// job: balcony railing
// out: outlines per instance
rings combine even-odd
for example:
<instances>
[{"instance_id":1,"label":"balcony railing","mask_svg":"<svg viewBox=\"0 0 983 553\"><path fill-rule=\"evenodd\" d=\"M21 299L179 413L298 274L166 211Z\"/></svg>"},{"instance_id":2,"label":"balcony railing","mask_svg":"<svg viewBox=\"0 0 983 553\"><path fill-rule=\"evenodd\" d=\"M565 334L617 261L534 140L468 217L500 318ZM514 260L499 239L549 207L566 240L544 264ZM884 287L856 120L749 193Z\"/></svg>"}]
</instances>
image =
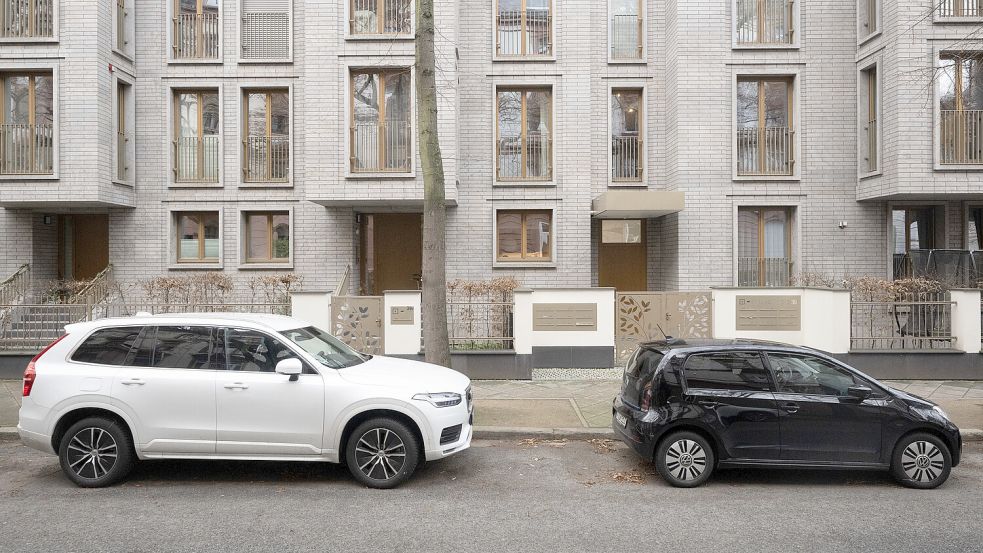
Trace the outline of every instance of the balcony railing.
<instances>
[{"instance_id":1,"label":"balcony railing","mask_svg":"<svg viewBox=\"0 0 983 553\"><path fill-rule=\"evenodd\" d=\"M173 58L178 59L213 59L218 57L219 49L219 21L217 13L190 14L182 13L174 18L173 43Z\"/></svg>"},{"instance_id":2,"label":"balcony railing","mask_svg":"<svg viewBox=\"0 0 983 553\"><path fill-rule=\"evenodd\" d=\"M983 17L983 0L942 0L938 5L938 17Z\"/></svg>"},{"instance_id":3,"label":"balcony railing","mask_svg":"<svg viewBox=\"0 0 983 553\"><path fill-rule=\"evenodd\" d=\"M940 163L945 164L983 164L983 110L940 110Z\"/></svg>"},{"instance_id":4,"label":"balcony railing","mask_svg":"<svg viewBox=\"0 0 983 553\"><path fill-rule=\"evenodd\" d=\"M738 286L747 287L781 287L790 286L793 262L787 258L739 257L738 262Z\"/></svg>"},{"instance_id":5,"label":"balcony railing","mask_svg":"<svg viewBox=\"0 0 983 553\"><path fill-rule=\"evenodd\" d=\"M200 137L181 137L174 142L175 152L175 181L185 183L218 183L219 137L214 135Z\"/></svg>"},{"instance_id":6,"label":"balcony railing","mask_svg":"<svg viewBox=\"0 0 983 553\"><path fill-rule=\"evenodd\" d=\"M893 276L895 280L913 278L925 279L937 281L949 287L958 288L977 288L983 284L983 251L976 251L953 249L913 249L903 254L893 254Z\"/></svg>"},{"instance_id":7,"label":"balcony railing","mask_svg":"<svg viewBox=\"0 0 983 553\"><path fill-rule=\"evenodd\" d=\"M552 16L550 10L536 9L532 9L524 11L501 11L497 16L497 52L499 56L547 56L552 55Z\"/></svg>"},{"instance_id":8,"label":"balcony railing","mask_svg":"<svg viewBox=\"0 0 983 553\"><path fill-rule=\"evenodd\" d=\"M129 134L123 131L117 131L117 180L125 182L129 180L129 167L128 152Z\"/></svg>"},{"instance_id":9,"label":"balcony railing","mask_svg":"<svg viewBox=\"0 0 983 553\"><path fill-rule=\"evenodd\" d=\"M412 22L410 0L352 0L352 17L350 23L350 32L354 35L390 34L409 34L412 30ZM379 16L381 2L382 17Z\"/></svg>"},{"instance_id":10,"label":"balcony railing","mask_svg":"<svg viewBox=\"0 0 983 553\"><path fill-rule=\"evenodd\" d=\"M622 181L633 182L641 180L643 171L642 160L642 140L636 136L612 136L612 180L618 182Z\"/></svg>"},{"instance_id":11,"label":"balcony railing","mask_svg":"<svg viewBox=\"0 0 983 553\"><path fill-rule=\"evenodd\" d=\"M738 0L736 8L737 14L737 43L742 44L791 44L793 40L792 22L792 3L788 0Z\"/></svg>"},{"instance_id":12,"label":"balcony railing","mask_svg":"<svg viewBox=\"0 0 983 553\"><path fill-rule=\"evenodd\" d=\"M9 175L40 175L53 173L54 147L53 126L49 124L2 124L0 128L0 136L2 136L2 149L0 149L0 174Z\"/></svg>"},{"instance_id":13,"label":"balcony railing","mask_svg":"<svg viewBox=\"0 0 983 553\"><path fill-rule=\"evenodd\" d=\"M866 128L867 138L867 146L866 171L871 172L878 170L878 157L878 122L876 118L869 120Z\"/></svg>"},{"instance_id":14,"label":"balcony railing","mask_svg":"<svg viewBox=\"0 0 983 553\"><path fill-rule=\"evenodd\" d=\"M549 133L528 133L524 144L521 137L515 137L499 138L497 150L498 161L498 179L503 180L543 180L551 178L552 150L552 142Z\"/></svg>"},{"instance_id":15,"label":"balcony railing","mask_svg":"<svg viewBox=\"0 0 983 553\"><path fill-rule=\"evenodd\" d=\"M613 15L611 23L611 58L617 60L638 60L642 58L643 47L642 40L642 18L637 15Z\"/></svg>"},{"instance_id":16,"label":"balcony railing","mask_svg":"<svg viewBox=\"0 0 983 553\"><path fill-rule=\"evenodd\" d=\"M54 15L53 10L54 0L0 0L0 18L2 18L2 28L0 28L0 38L37 38L52 37L54 29Z\"/></svg>"},{"instance_id":17,"label":"balcony railing","mask_svg":"<svg viewBox=\"0 0 983 553\"><path fill-rule=\"evenodd\" d=\"M244 181L249 182L287 182L289 177L290 143L288 136L250 136L243 141L244 155Z\"/></svg>"},{"instance_id":18,"label":"balcony railing","mask_svg":"<svg viewBox=\"0 0 983 553\"><path fill-rule=\"evenodd\" d=\"M126 0L116 0L116 48L121 51L126 49L126 35L125 31L126 27L126 9L125 4Z\"/></svg>"},{"instance_id":19,"label":"balcony railing","mask_svg":"<svg viewBox=\"0 0 983 553\"><path fill-rule=\"evenodd\" d=\"M351 172L408 172L411 167L412 145L412 129L410 123L405 121L390 121L385 123L365 122L356 123L351 129Z\"/></svg>"},{"instance_id":20,"label":"balcony railing","mask_svg":"<svg viewBox=\"0 0 983 553\"><path fill-rule=\"evenodd\" d=\"M737 144L738 166L737 171L739 176L787 176L793 174L793 143L794 131L788 127L760 127L740 129L737 132Z\"/></svg>"}]
</instances>

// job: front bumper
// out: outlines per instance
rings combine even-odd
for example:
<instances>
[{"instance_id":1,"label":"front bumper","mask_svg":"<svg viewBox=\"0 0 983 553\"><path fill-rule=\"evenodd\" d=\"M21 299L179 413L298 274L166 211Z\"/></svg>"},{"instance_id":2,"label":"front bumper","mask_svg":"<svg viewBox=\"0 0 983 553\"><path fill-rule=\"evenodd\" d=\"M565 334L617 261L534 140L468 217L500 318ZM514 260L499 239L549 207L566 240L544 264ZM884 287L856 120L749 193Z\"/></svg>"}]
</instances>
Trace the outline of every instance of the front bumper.
<instances>
[{"instance_id":1,"label":"front bumper","mask_svg":"<svg viewBox=\"0 0 983 553\"><path fill-rule=\"evenodd\" d=\"M426 448L425 457L427 461L439 460L461 452L469 448L471 444L473 433L473 408L463 405L459 408L441 409L433 409L430 413L431 439ZM450 443L440 444L440 437L443 429L461 424L461 430L458 439Z\"/></svg>"}]
</instances>

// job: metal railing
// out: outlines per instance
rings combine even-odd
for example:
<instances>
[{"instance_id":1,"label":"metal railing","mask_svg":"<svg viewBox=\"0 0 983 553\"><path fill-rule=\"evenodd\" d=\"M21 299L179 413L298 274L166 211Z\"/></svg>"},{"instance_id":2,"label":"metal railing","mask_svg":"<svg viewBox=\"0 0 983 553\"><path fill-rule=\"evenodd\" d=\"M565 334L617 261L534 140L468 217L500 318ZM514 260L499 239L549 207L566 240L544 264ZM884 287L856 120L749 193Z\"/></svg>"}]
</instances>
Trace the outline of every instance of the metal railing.
<instances>
[{"instance_id":1,"label":"metal railing","mask_svg":"<svg viewBox=\"0 0 983 553\"><path fill-rule=\"evenodd\" d=\"M30 290L31 282L30 264L23 264L10 276L0 283L0 305L11 305L16 304L26 297Z\"/></svg>"},{"instance_id":2,"label":"metal railing","mask_svg":"<svg viewBox=\"0 0 983 553\"><path fill-rule=\"evenodd\" d=\"M219 19L217 13L181 13L174 17L173 24L173 58L178 59L212 59L218 57L219 49Z\"/></svg>"},{"instance_id":3,"label":"metal railing","mask_svg":"<svg viewBox=\"0 0 983 553\"><path fill-rule=\"evenodd\" d=\"M878 122L876 117L868 121L866 130L867 136L867 155L866 160L867 164L866 171L872 172L877 170L879 161L878 156Z\"/></svg>"},{"instance_id":4,"label":"metal railing","mask_svg":"<svg viewBox=\"0 0 983 553\"><path fill-rule=\"evenodd\" d=\"M952 334L952 307L954 303L946 292L907 294L889 301L864 301L851 297L851 350L950 350L954 348L954 338Z\"/></svg>"},{"instance_id":5,"label":"metal railing","mask_svg":"<svg viewBox=\"0 0 983 553\"><path fill-rule=\"evenodd\" d=\"M122 51L126 50L127 39L126 34L126 22L127 12L125 4L127 0L116 0L116 48Z\"/></svg>"},{"instance_id":6,"label":"metal railing","mask_svg":"<svg viewBox=\"0 0 983 553\"><path fill-rule=\"evenodd\" d=\"M406 172L410 170L412 151L412 131L410 123L405 121L389 121L385 123L369 122L358 122L351 129L351 172Z\"/></svg>"},{"instance_id":7,"label":"metal railing","mask_svg":"<svg viewBox=\"0 0 983 553\"><path fill-rule=\"evenodd\" d=\"M552 174L552 140L548 133L535 132L527 134L524 141L520 136L500 138L497 145L498 167L498 179L503 180L540 180L549 179Z\"/></svg>"},{"instance_id":8,"label":"metal railing","mask_svg":"<svg viewBox=\"0 0 983 553\"><path fill-rule=\"evenodd\" d=\"M551 10L545 9L528 9L524 11L519 10L505 11L500 11L496 17L497 33L496 48L498 56L549 56L553 53L552 20Z\"/></svg>"},{"instance_id":9,"label":"metal railing","mask_svg":"<svg viewBox=\"0 0 983 553\"><path fill-rule=\"evenodd\" d=\"M945 164L983 164L983 110L940 110L940 163Z\"/></svg>"},{"instance_id":10,"label":"metal railing","mask_svg":"<svg viewBox=\"0 0 983 553\"><path fill-rule=\"evenodd\" d=\"M54 14L53 9L55 0L0 0L0 38L38 38L53 37L54 27Z\"/></svg>"},{"instance_id":11,"label":"metal railing","mask_svg":"<svg viewBox=\"0 0 983 553\"><path fill-rule=\"evenodd\" d=\"M937 4L938 17L983 17L983 0L943 0Z\"/></svg>"},{"instance_id":12,"label":"metal railing","mask_svg":"<svg viewBox=\"0 0 983 553\"><path fill-rule=\"evenodd\" d=\"M737 24L736 28L738 44L791 44L793 39L792 20L792 3L788 0L737 0L736 10L737 14Z\"/></svg>"},{"instance_id":13,"label":"metal railing","mask_svg":"<svg viewBox=\"0 0 983 553\"><path fill-rule=\"evenodd\" d=\"M737 174L741 176L785 176L793 174L794 157L793 152L794 131L788 127L760 127L740 129L737 132L737 147L738 163Z\"/></svg>"},{"instance_id":14,"label":"metal railing","mask_svg":"<svg viewBox=\"0 0 983 553\"><path fill-rule=\"evenodd\" d=\"M745 287L781 287L790 286L792 273L793 261L787 258L738 257L738 286Z\"/></svg>"},{"instance_id":15,"label":"metal railing","mask_svg":"<svg viewBox=\"0 0 983 553\"><path fill-rule=\"evenodd\" d=\"M618 182L622 181L635 182L642 180L643 167L642 162L643 142L639 136L612 136L612 180Z\"/></svg>"},{"instance_id":16,"label":"metal railing","mask_svg":"<svg viewBox=\"0 0 983 553\"><path fill-rule=\"evenodd\" d=\"M93 278L81 289L67 300L65 304L97 305L106 299L116 285L113 275L113 265L109 264Z\"/></svg>"},{"instance_id":17,"label":"metal railing","mask_svg":"<svg viewBox=\"0 0 983 553\"><path fill-rule=\"evenodd\" d=\"M447 305L448 309L448 333L451 350L514 350L514 331L513 316L514 304L511 294L503 293L500 298L495 295L484 296L477 298L458 297L449 296Z\"/></svg>"},{"instance_id":18,"label":"metal railing","mask_svg":"<svg viewBox=\"0 0 983 553\"><path fill-rule=\"evenodd\" d=\"M54 129L52 124L2 124L0 128L0 138L3 142L0 146L0 174L11 175L26 175L49 174L53 173L54 157L54 140L53 133Z\"/></svg>"},{"instance_id":19,"label":"metal railing","mask_svg":"<svg viewBox=\"0 0 983 553\"><path fill-rule=\"evenodd\" d=\"M129 176L129 166L128 151L129 135L124 131L117 131L117 179L124 182L128 180Z\"/></svg>"},{"instance_id":20,"label":"metal railing","mask_svg":"<svg viewBox=\"0 0 983 553\"><path fill-rule=\"evenodd\" d=\"M404 34L412 32L411 4L409 0L352 0L350 27L352 35L375 34ZM381 18L379 14L380 8L382 13Z\"/></svg>"},{"instance_id":21,"label":"metal railing","mask_svg":"<svg viewBox=\"0 0 983 553\"><path fill-rule=\"evenodd\" d=\"M244 168L244 181L249 182L285 182L289 181L290 141L289 136L282 135L278 136L249 136L243 142Z\"/></svg>"},{"instance_id":22,"label":"metal railing","mask_svg":"<svg viewBox=\"0 0 983 553\"><path fill-rule=\"evenodd\" d=\"M174 141L175 155L175 178L177 182L188 182L213 183L218 182L219 138L216 134L202 137L183 137Z\"/></svg>"},{"instance_id":23,"label":"metal railing","mask_svg":"<svg viewBox=\"0 0 983 553\"><path fill-rule=\"evenodd\" d=\"M643 20L637 15L613 15L611 23L611 58L617 60L637 60L642 58L643 50L642 34Z\"/></svg>"}]
</instances>

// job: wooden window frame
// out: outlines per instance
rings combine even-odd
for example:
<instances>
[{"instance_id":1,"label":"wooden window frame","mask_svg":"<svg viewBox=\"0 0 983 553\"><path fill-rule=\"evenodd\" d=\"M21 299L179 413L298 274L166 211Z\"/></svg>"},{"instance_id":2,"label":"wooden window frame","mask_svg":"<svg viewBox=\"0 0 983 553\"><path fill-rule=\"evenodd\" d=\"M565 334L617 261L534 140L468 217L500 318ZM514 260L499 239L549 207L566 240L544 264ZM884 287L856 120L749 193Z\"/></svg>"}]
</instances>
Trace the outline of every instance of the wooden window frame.
<instances>
[{"instance_id":1,"label":"wooden window frame","mask_svg":"<svg viewBox=\"0 0 983 553\"><path fill-rule=\"evenodd\" d=\"M408 67L375 69L369 68L350 68L349 73L349 114L350 130L348 139L350 151L348 169L351 174L357 175L377 173L387 173L404 174L413 172L415 152L415 144L414 125L415 119L413 91L414 83L412 69ZM410 125L409 132L410 157L407 169L388 169L384 168L388 159L388 151L385 132L379 132L377 139L378 157L377 161L378 168L370 170L356 170L353 138L355 125L355 81L356 75L375 75L378 83L378 115L376 123L382 128L386 123L386 104L385 100L386 82L387 77L406 74L410 80L410 86L407 92L410 96L409 101L410 108L408 123Z\"/></svg>"},{"instance_id":2,"label":"wooden window frame","mask_svg":"<svg viewBox=\"0 0 983 553\"><path fill-rule=\"evenodd\" d=\"M495 211L495 262L500 263L552 263L555 234L554 213L553 209L501 209ZM550 228L546 251L547 255L542 257L527 257L527 219L528 215L548 215ZM520 215L520 257L501 257L499 233L499 216L510 215Z\"/></svg>"},{"instance_id":3,"label":"wooden window frame","mask_svg":"<svg viewBox=\"0 0 983 553\"><path fill-rule=\"evenodd\" d=\"M29 70L25 71L0 71L0 126L7 124L7 118L8 102L6 90L6 82L8 78L23 77L28 77L28 126L37 126L37 77L47 77L52 80L51 101L52 134L53 138L52 151L52 169L50 173L0 173L0 176L9 177L38 177L47 178L57 174L57 151L58 139L55 133L57 129L55 111L55 98L57 86L54 70L48 71ZM32 160L36 157L37 142L32 140L30 146Z\"/></svg>"},{"instance_id":4,"label":"wooden window frame","mask_svg":"<svg viewBox=\"0 0 983 553\"><path fill-rule=\"evenodd\" d=\"M264 182L271 182L282 183L290 181L291 166L293 148L292 137L293 123L291 115L292 110L291 103L290 89L285 87L272 87L268 88L242 88L241 93L241 121L240 128L241 138L240 142L242 159L241 168L243 181L251 183ZM253 94L264 94L264 105L265 129L263 137L270 141L271 145L268 149L266 157L266 167L264 176L270 178L248 179L247 174L248 146L247 142L250 137L249 132L249 97ZM273 171L272 140L274 136L272 129L273 116L271 107L274 93L286 95L287 105L288 131L287 136L289 152L288 158L287 177L280 179L272 178Z\"/></svg>"},{"instance_id":5,"label":"wooden window frame","mask_svg":"<svg viewBox=\"0 0 983 553\"><path fill-rule=\"evenodd\" d=\"M609 162L608 179L614 185L637 185L644 182L646 177L645 170L647 161L646 152L647 143L646 138L646 110L647 92L644 86L619 85L610 87L608 98L608 116L610 121L608 131L608 158ZM637 93L638 97L637 133L638 145L636 164L638 177L633 179L615 178L613 169L614 159L613 141L615 137L614 132L614 109L612 105L612 100L618 93Z\"/></svg>"},{"instance_id":6,"label":"wooden window frame","mask_svg":"<svg viewBox=\"0 0 983 553\"><path fill-rule=\"evenodd\" d=\"M527 31L528 27L527 16L528 0L520 0L520 54L505 54L501 53L499 13L501 13L501 0L495 0L493 14L494 58L501 59L534 58L534 59L553 58L556 52L555 23L555 4L554 0L548 0L549 5L548 9L549 19L548 29L550 40L550 50L548 54L532 54L528 53Z\"/></svg>"},{"instance_id":7,"label":"wooden window frame","mask_svg":"<svg viewBox=\"0 0 983 553\"><path fill-rule=\"evenodd\" d=\"M867 92L866 104L867 114L866 122L867 128L867 163L864 173L875 173L880 171L880 155L879 105L880 101L879 86L880 82L879 65L875 63L862 70L866 82ZM870 131L873 126L873 132Z\"/></svg>"},{"instance_id":8,"label":"wooden window frame","mask_svg":"<svg viewBox=\"0 0 983 553\"><path fill-rule=\"evenodd\" d=\"M796 210L795 206L767 206L747 205L738 207L738 223L740 219L740 212L757 212L757 229L758 275L760 279L766 275L765 264L768 258L764 256L765 246L765 221L767 212L776 211L783 211L785 215L785 258L791 266L793 259L793 218ZM738 257L740 257L740 245L738 241ZM763 282L759 281L758 286L765 286Z\"/></svg>"},{"instance_id":9,"label":"wooden window frame","mask_svg":"<svg viewBox=\"0 0 983 553\"><path fill-rule=\"evenodd\" d=\"M219 257L211 258L205 256L206 248L205 227L204 216L214 216L219 228L219 240L221 245L221 219L220 212L216 211L177 211L173 214L174 218L176 245L175 261L179 264L212 264L219 263L221 259L221 250ZM181 258L181 252L182 230L182 218L187 216L198 216L198 257L194 258Z\"/></svg>"},{"instance_id":10,"label":"wooden window frame","mask_svg":"<svg viewBox=\"0 0 983 553\"><path fill-rule=\"evenodd\" d=\"M499 182L548 182L553 180L554 164L554 113L553 86L507 86L497 87L495 93L495 180ZM536 91L547 92L548 96L547 122L549 157L549 167L546 175L542 177L528 177L527 172L528 139L527 118L527 94ZM500 162L501 135L500 118L500 94L518 91L520 95L520 167L521 175L517 177L501 177Z\"/></svg>"},{"instance_id":11,"label":"wooden window frame","mask_svg":"<svg viewBox=\"0 0 983 553\"><path fill-rule=\"evenodd\" d=\"M217 52L215 57L205 56L205 26L203 21L205 0L196 0L196 8L195 13L197 20L195 31L196 51L194 56L176 57L178 20L181 13L181 0L173 0L171 7L170 39L172 44L168 45L170 62L187 63L218 63L222 58L223 3L227 0L219 0L216 6L217 27L215 36Z\"/></svg>"},{"instance_id":12,"label":"wooden window frame","mask_svg":"<svg viewBox=\"0 0 983 553\"><path fill-rule=\"evenodd\" d=\"M117 141L116 150L117 160L115 173L115 179L120 182L130 182L130 174L129 145L131 138L127 130L129 119L127 116L128 103L126 98L127 92L132 90L132 84L122 80L117 79L116 84L117 114L116 112L117 122L116 126L117 136Z\"/></svg>"},{"instance_id":13,"label":"wooden window frame","mask_svg":"<svg viewBox=\"0 0 983 553\"><path fill-rule=\"evenodd\" d=\"M355 0L348 0L349 21L347 34L352 37L380 36L391 37L413 35L415 24L415 1L408 1L408 8L410 12L410 17L409 28L404 31L392 33L385 32L385 10L386 0L376 0L376 28L375 32L359 33L354 32L355 24Z\"/></svg>"},{"instance_id":14,"label":"wooden window frame","mask_svg":"<svg viewBox=\"0 0 983 553\"><path fill-rule=\"evenodd\" d=\"M794 87L796 80L794 76L737 76L738 87L743 82L752 82L757 83L757 124L756 128L757 136L757 142L758 168L766 168L767 148L762 146L767 142L765 137L766 131L766 106L765 87L766 83L786 83L786 102L787 108L786 117L790 134L789 145L789 161L790 173L786 176L793 177L796 173L796 147L795 107L794 103L795 97ZM784 175L741 175L739 176L753 178L757 176L784 177Z\"/></svg>"},{"instance_id":15,"label":"wooden window frame","mask_svg":"<svg viewBox=\"0 0 983 553\"><path fill-rule=\"evenodd\" d=\"M172 167L175 182L192 184L197 183L212 184L212 181L206 181L204 175L205 154L204 141L204 94L215 94L217 99L219 122L219 129L221 129L222 118L221 109L221 94L219 88L172 88L173 98L173 139L171 143L175 145ZM198 173L194 179L188 180L178 180L178 155L176 146L181 137L180 96L193 93L196 97L197 111L197 130L194 136L200 146L196 148L196 166ZM221 167L222 163L220 154L216 169L216 182L221 182ZM221 152L221 131L215 134Z\"/></svg>"},{"instance_id":16,"label":"wooden window frame","mask_svg":"<svg viewBox=\"0 0 983 553\"><path fill-rule=\"evenodd\" d=\"M293 250L292 228L292 219L289 211L243 211L244 233L244 259L246 264L288 264L291 262ZM268 246L268 258L256 258L250 257L251 247L251 232L249 218L255 216L265 216L266 222L266 231ZM275 248L274 241L274 231L273 218L276 216L287 216L288 220L288 232L290 235L290 240L289 249L287 257L281 258L274 257Z\"/></svg>"}]
</instances>

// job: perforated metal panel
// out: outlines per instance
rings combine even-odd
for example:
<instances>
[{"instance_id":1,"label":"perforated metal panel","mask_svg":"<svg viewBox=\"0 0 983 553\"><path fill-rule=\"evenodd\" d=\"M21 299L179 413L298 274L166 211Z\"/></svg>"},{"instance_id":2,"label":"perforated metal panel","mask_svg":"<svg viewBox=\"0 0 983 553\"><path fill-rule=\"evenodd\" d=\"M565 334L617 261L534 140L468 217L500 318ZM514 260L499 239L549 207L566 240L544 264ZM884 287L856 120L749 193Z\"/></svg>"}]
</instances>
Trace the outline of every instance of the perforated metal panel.
<instances>
[{"instance_id":1,"label":"perforated metal panel","mask_svg":"<svg viewBox=\"0 0 983 553\"><path fill-rule=\"evenodd\" d=\"M290 55L290 25L289 0L248 0L243 3L242 9L241 34L241 58L246 59L288 59Z\"/></svg>"}]
</instances>

